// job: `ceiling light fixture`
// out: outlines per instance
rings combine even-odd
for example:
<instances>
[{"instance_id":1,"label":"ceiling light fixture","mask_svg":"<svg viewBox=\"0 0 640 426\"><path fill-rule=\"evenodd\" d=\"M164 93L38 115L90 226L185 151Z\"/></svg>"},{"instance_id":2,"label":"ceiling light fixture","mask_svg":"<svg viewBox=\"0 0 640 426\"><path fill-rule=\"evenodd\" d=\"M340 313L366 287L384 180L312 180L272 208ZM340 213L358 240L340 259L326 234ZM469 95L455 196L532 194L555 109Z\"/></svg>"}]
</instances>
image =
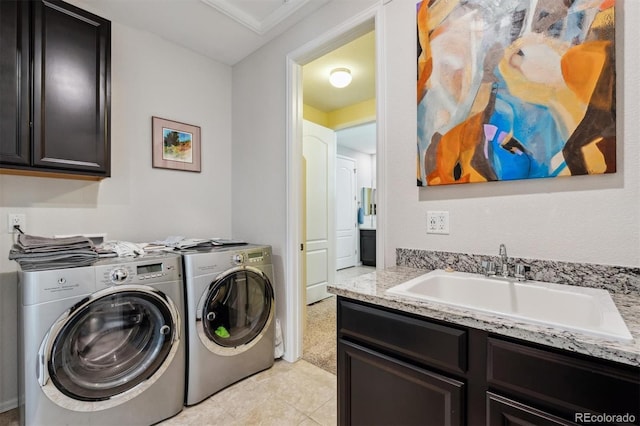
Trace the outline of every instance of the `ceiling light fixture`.
<instances>
[{"instance_id":1,"label":"ceiling light fixture","mask_svg":"<svg viewBox=\"0 0 640 426\"><path fill-rule=\"evenodd\" d=\"M330 74L329 80L332 85L337 88L343 88L347 86L351 83L352 79L351 72L348 68L336 68L331 71Z\"/></svg>"}]
</instances>

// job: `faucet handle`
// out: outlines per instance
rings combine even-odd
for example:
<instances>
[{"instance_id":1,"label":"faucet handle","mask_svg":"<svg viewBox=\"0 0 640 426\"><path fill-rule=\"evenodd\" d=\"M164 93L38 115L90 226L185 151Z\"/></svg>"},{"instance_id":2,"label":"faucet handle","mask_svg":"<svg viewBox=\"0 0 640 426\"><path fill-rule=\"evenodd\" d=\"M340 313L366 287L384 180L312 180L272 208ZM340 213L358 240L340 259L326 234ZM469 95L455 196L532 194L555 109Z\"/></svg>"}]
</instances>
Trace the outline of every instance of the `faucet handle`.
<instances>
[{"instance_id":1,"label":"faucet handle","mask_svg":"<svg viewBox=\"0 0 640 426\"><path fill-rule=\"evenodd\" d=\"M484 275L489 276L496 275L497 271L496 270L496 265L494 261L482 261L482 270L484 274Z\"/></svg>"},{"instance_id":2,"label":"faucet handle","mask_svg":"<svg viewBox=\"0 0 640 426\"><path fill-rule=\"evenodd\" d=\"M525 281L526 279L526 272L530 271L530 267L521 263L518 263L515 265L514 276L518 281Z\"/></svg>"}]
</instances>

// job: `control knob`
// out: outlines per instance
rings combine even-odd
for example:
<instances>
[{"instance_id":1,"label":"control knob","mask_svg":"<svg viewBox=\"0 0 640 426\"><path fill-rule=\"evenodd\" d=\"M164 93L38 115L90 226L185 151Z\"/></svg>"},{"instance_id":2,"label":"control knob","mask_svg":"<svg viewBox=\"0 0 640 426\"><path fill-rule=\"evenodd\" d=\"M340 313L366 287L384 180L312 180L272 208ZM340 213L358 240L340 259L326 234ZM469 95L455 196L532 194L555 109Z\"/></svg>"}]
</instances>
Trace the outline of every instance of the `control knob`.
<instances>
[{"instance_id":1,"label":"control knob","mask_svg":"<svg viewBox=\"0 0 640 426\"><path fill-rule=\"evenodd\" d=\"M128 273L125 269L120 268L113 270L111 273L111 280L114 282L118 283L123 282L127 279L128 275Z\"/></svg>"},{"instance_id":2,"label":"control knob","mask_svg":"<svg viewBox=\"0 0 640 426\"><path fill-rule=\"evenodd\" d=\"M232 257L232 262L237 265L241 265L242 264L244 259L243 258L242 254L234 254Z\"/></svg>"}]
</instances>

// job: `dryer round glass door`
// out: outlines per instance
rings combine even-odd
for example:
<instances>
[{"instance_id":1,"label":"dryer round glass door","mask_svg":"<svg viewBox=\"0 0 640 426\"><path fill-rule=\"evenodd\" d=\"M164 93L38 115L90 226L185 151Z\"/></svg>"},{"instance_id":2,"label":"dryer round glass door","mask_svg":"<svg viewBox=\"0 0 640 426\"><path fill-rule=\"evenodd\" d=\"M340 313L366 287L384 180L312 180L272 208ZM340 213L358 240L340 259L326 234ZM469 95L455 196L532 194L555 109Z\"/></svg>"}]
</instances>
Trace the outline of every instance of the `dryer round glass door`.
<instances>
[{"instance_id":1,"label":"dryer round glass door","mask_svg":"<svg viewBox=\"0 0 640 426\"><path fill-rule=\"evenodd\" d=\"M219 278L209 286L202 309L202 330L201 339L206 346L217 352L215 347L209 343L213 342L217 347L245 349L261 334L272 319L273 313L273 290L270 282L266 275L256 268L242 267L233 270Z\"/></svg>"},{"instance_id":2,"label":"dryer round glass door","mask_svg":"<svg viewBox=\"0 0 640 426\"><path fill-rule=\"evenodd\" d=\"M49 349L48 373L55 387L68 397L83 401L101 401L130 390L149 378L158 370L170 353L175 335L178 331L175 309L160 292L130 290L113 293L82 303L71 309L65 317L61 318L59 328Z\"/></svg>"}]
</instances>

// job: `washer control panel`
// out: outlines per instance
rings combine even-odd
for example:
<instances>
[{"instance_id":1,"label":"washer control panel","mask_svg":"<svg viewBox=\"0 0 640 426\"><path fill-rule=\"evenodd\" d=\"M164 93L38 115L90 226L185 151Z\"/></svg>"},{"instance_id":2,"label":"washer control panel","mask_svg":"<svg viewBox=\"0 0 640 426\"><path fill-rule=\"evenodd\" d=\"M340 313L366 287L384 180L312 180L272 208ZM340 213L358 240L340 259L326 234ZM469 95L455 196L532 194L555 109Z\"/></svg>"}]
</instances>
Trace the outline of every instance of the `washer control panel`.
<instances>
[{"instance_id":1,"label":"washer control panel","mask_svg":"<svg viewBox=\"0 0 640 426\"><path fill-rule=\"evenodd\" d=\"M165 282L180 279L181 274L180 261L180 257L171 257L167 258L160 258L141 260L136 260L125 263L114 262L104 265L96 266L96 277L101 284L107 286L111 286L125 284L151 284L157 282Z\"/></svg>"},{"instance_id":2,"label":"washer control panel","mask_svg":"<svg viewBox=\"0 0 640 426\"><path fill-rule=\"evenodd\" d=\"M115 283L121 283L125 281L129 275L129 272L124 268L117 268L113 270L112 270L110 274L111 281Z\"/></svg>"},{"instance_id":3,"label":"washer control panel","mask_svg":"<svg viewBox=\"0 0 640 426\"><path fill-rule=\"evenodd\" d=\"M136 275L138 281L145 280L167 276L168 273L164 264L162 263L155 263L151 264L146 264L136 265Z\"/></svg>"},{"instance_id":4,"label":"washer control panel","mask_svg":"<svg viewBox=\"0 0 640 426\"><path fill-rule=\"evenodd\" d=\"M119 265L108 268L103 268L102 273L97 274L97 278L101 280L103 284L109 286L123 284L127 283L131 283L131 278L135 273L135 268L131 265L126 264L124 265Z\"/></svg>"}]
</instances>

